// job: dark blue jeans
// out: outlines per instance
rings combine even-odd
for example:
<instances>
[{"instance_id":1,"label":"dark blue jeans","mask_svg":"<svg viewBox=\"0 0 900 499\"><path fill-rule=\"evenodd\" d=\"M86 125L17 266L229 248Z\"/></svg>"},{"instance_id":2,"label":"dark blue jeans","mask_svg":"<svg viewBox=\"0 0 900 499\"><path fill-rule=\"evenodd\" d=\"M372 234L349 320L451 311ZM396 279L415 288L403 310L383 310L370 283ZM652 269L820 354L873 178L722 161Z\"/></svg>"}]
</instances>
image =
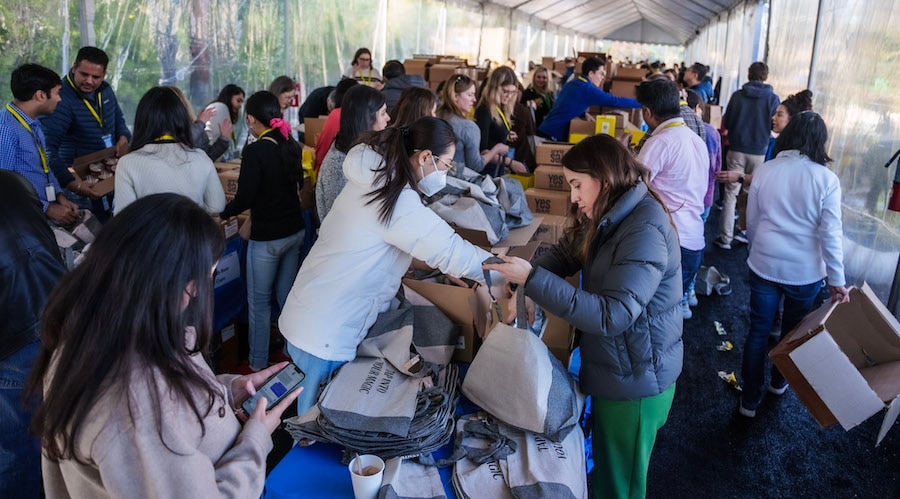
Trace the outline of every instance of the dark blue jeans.
<instances>
[{"instance_id":1,"label":"dark blue jeans","mask_svg":"<svg viewBox=\"0 0 900 499\"><path fill-rule=\"evenodd\" d=\"M775 317L778 312L780 299L784 298L784 308L782 318L782 334L789 332L812 310L816 298L823 284L821 280L807 285L788 285L776 283L760 277L750 270L750 327L744 344L742 368L742 404L746 409L755 410L761 400L764 383L764 372L768 347L768 341ZM784 376L772 365L770 385L777 387L785 386Z\"/></svg>"},{"instance_id":2,"label":"dark blue jeans","mask_svg":"<svg viewBox=\"0 0 900 499\"><path fill-rule=\"evenodd\" d=\"M41 478L40 445L39 440L27 433L33 410L23 407L21 399L25 380L40 347L40 342L36 341L0 360L0 498L27 497L37 498L40 494Z\"/></svg>"},{"instance_id":3,"label":"dark blue jeans","mask_svg":"<svg viewBox=\"0 0 900 499\"><path fill-rule=\"evenodd\" d=\"M683 295L686 296L691 285L701 264L703 255L703 249L697 250L691 250L681 247L682 281L683 288L682 286Z\"/></svg>"}]
</instances>

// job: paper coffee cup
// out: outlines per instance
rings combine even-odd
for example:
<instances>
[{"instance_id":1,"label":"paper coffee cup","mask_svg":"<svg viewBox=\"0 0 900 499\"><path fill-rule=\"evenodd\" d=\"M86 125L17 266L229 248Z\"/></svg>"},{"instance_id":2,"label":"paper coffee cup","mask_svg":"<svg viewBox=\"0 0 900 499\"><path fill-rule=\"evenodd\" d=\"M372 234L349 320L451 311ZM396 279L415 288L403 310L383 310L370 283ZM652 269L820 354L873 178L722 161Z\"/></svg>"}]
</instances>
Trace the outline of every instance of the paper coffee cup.
<instances>
[{"instance_id":1,"label":"paper coffee cup","mask_svg":"<svg viewBox=\"0 0 900 499\"><path fill-rule=\"evenodd\" d=\"M352 485L355 499L375 499L381 487L385 465L383 460L377 456L373 455L359 455L350 462L348 467L351 474Z\"/></svg>"}]
</instances>

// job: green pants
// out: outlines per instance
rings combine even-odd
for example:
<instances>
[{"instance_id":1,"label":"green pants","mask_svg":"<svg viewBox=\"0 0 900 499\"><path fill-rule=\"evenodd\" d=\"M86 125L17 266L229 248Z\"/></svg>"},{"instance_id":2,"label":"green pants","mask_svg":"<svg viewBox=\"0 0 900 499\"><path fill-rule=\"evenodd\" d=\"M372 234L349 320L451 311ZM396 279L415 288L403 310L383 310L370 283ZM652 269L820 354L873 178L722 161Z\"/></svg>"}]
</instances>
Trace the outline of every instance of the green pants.
<instances>
[{"instance_id":1,"label":"green pants","mask_svg":"<svg viewBox=\"0 0 900 499\"><path fill-rule=\"evenodd\" d=\"M647 475L650 458L658 430L664 425L673 402L675 388L674 384L659 395L632 401L611 401L592 398L593 436L593 456L592 487L595 499L618 498L643 499L646 495Z\"/></svg>"}]
</instances>

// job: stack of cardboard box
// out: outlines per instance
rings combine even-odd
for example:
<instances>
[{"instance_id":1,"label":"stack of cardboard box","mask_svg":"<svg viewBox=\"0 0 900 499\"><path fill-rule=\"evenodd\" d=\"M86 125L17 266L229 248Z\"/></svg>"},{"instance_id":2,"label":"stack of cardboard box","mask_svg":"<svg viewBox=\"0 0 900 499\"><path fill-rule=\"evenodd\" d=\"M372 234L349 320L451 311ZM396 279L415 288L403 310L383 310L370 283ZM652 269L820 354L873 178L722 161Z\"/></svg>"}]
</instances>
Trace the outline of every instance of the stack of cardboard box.
<instances>
[{"instance_id":1,"label":"stack of cardboard box","mask_svg":"<svg viewBox=\"0 0 900 499\"><path fill-rule=\"evenodd\" d=\"M635 88L644 78L646 74L646 70L633 67L615 67L614 73L608 76L612 83L609 91L613 96L622 97L635 98Z\"/></svg>"},{"instance_id":2,"label":"stack of cardboard box","mask_svg":"<svg viewBox=\"0 0 900 499\"><path fill-rule=\"evenodd\" d=\"M545 142L536 147L536 158L538 165L535 171L535 187L526 191L526 197L530 210L543 218L532 240L539 243L535 251L536 256L542 253L548 248L557 242L562 233L571 202L570 195L570 187L563 174L562 157L574 145L569 143Z\"/></svg>"}]
</instances>

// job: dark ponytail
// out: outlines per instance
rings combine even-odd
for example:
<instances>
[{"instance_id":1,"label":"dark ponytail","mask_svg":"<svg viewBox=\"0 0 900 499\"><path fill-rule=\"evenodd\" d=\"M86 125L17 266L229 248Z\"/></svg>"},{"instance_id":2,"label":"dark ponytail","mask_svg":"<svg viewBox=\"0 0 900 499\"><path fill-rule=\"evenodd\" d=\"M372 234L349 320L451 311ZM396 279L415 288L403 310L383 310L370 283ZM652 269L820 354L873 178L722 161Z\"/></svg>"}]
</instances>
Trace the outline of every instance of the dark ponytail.
<instances>
[{"instance_id":1,"label":"dark ponytail","mask_svg":"<svg viewBox=\"0 0 900 499\"><path fill-rule=\"evenodd\" d=\"M373 135L364 143L382 156L383 160L381 164L376 170L375 183L383 186L368 193L369 200L366 205L379 202L379 218L385 225L390 221L397 201L404 188L410 186L418 193L416 173L410 158L418 151L429 149L434 155L439 156L446 153L451 146L455 146L457 139L450 125L442 119L431 117L423 117L408 126L398 127L389 127Z\"/></svg>"},{"instance_id":2,"label":"dark ponytail","mask_svg":"<svg viewBox=\"0 0 900 499\"><path fill-rule=\"evenodd\" d=\"M271 137L278 143L283 170L288 179L293 183L299 183L302 178L301 160L302 156L302 148L292 136L289 127L282 129L276 126L278 122L273 124L273 120L282 120L282 114L278 98L269 91L259 91L250 96L245 103L246 113L265 125L275 129L265 137Z\"/></svg>"}]
</instances>

